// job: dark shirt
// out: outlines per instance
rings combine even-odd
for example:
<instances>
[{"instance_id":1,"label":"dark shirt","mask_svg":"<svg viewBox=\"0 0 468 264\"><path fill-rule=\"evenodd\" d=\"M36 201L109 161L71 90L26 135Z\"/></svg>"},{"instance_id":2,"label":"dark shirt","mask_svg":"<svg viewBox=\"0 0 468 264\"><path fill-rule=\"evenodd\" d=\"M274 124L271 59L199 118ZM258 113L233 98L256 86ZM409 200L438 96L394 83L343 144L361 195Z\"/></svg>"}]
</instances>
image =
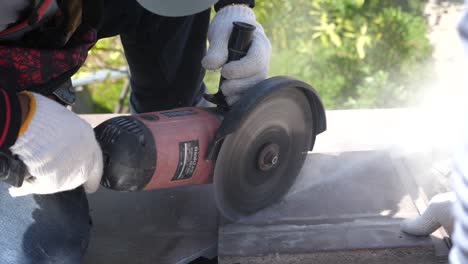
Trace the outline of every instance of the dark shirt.
<instances>
[{"instance_id":1,"label":"dark shirt","mask_svg":"<svg viewBox=\"0 0 468 264\"><path fill-rule=\"evenodd\" d=\"M58 47L55 45L52 47L43 47L37 48L26 45L18 44L0 45L0 150L6 150L15 143L21 124L21 110L17 95L18 92L25 90L39 92L46 95L52 92L44 87L51 87L50 83L58 84L66 79L71 77L82 65L86 58L87 52L94 44L96 40L92 27L84 27L80 26L65 45ZM254 7L256 0L220 0L214 7L216 11L227 5L236 4L244 4ZM61 18L61 14L57 14L57 17ZM4 32L10 29L6 28L0 35ZM34 38L32 38L32 43L35 43ZM31 37L27 42L31 43ZM85 16L82 20L86 20ZM83 0L84 3L88 0Z\"/></svg>"}]
</instances>

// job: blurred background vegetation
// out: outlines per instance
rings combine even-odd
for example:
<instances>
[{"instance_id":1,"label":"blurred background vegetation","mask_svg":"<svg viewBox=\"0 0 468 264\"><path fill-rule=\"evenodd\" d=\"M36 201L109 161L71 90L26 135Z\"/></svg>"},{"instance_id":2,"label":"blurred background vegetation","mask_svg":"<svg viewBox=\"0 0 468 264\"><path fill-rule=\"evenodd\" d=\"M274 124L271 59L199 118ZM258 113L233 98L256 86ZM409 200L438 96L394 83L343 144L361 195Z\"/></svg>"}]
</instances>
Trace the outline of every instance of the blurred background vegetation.
<instances>
[{"instance_id":1,"label":"blurred background vegetation","mask_svg":"<svg viewBox=\"0 0 468 264\"><path fill-rule=\"evenodd\" d=\"M431 58L432 48L427 37L428 28L423 13L425 1L421 0L382 1L376 0L280 0L270 1L258 0L255 10L258 20L264 27L273 45L273 54L270 66L270 76L283 75L293 76L310 84L320 93L327 109L378 108L401 107L411 105L431 75ZM74 78L79 78L99 69L118 69L126 64L119 38L111 38L100 41L91 52L87 63ZM122 89L126 84L126 80L108 80L101 83L90 85L89 90L95 112L110 112L114 111ZM205 78L206 83L211 91L216 91L220 73L208 72Z\"/></svg>"}]
</instances>

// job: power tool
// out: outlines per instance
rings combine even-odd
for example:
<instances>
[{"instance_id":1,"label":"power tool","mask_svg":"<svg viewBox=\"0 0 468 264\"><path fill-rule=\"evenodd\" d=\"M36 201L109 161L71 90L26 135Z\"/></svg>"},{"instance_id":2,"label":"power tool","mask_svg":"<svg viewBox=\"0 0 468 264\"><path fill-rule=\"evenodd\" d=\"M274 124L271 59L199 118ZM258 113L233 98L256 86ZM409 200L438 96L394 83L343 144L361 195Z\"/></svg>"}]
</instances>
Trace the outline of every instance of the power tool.
<instances>
[{"instance_id":1,"label":"power tool","mask_svg":"<svg viewBox=\"0 0 468 264\"><path fill-rule=\"evenodd\" d=\"M318 93L308 84L290 77L279 76L267 79L250 88L231 108L227 105L221 90L216 95L206 95L206 99L217 105L209 108L191 107L180 108L164 111L117 117L105 121L95 128L96 137L101 147L104 158L104 172L101 184L110 189L121 191L142 191L190 185L214 183L215 198L219 210L224 217L231 221L236 221L276 202L285 195L294 182L304 163L307 153L313 149L316 136L326 130L326 120L324 108ZM234 22L229 44L229 61L240 59L245 55L250 45L255 27L246 23ZM18 180L11 176L9 181L17 184ZM10 176L22 174L10 172Z\"/></svg>"}]
</instances>

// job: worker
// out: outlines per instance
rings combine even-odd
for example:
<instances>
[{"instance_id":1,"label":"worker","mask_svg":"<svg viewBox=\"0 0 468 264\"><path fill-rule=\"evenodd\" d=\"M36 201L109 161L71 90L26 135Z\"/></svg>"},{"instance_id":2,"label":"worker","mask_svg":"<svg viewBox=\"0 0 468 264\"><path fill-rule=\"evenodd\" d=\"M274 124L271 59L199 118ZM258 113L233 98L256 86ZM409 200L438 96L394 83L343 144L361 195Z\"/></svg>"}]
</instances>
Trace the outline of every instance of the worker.
<instances>
[{"instance_id":1,"label":"worker","mask_svg":"<svg viewBox=\"0 0 468 264\"><path fill-rule=\"evenodd\" d=\"M91 221L85 192L92 193L98 189L103 170L102 153L94 135L92 127L64 106L74 100L70 90L70 77L84 64L88 52L99 39L120 35L131 74L130 81L132 90L130 100L133 112L147 112L199 104L205 91L203 80L205 70L220 70L226 80L221 87L229 104L234 104L249 87L266 78L271 51L271 45L261 25L257 22L253 10L254 0L20 0L0 0L0 161L19 159L23 161L30 176L19 189L0 182L0 263L80 263L88 244ZM239 61L227 63L228 42L234 20L256 25L253 42L246 56ZM217 12L210 24L211 6ZM206 49L207 39L211 45Z\"/></svg>"},{"instance_id":2,"label":"worker","mask_svg":"<svg viewBox=\"0 0 468 264\"><path fill-rule=\"evenodd\" d=\"M468 263L468 118L468 106L465 104L461 110L461 115L464 128L462 132L462 136L453 156L453 162L452 179L454 191L436 195L431 199L427 208L419 217L402 221L401 226L402 231L409 234L419 236L428 236L442 226L451 236L453 246L450 252L450 263L455 264L461 264ZM465 52L465 59L468 59L468 12L461 21L458 28L459 32ZM468 90L464 89L467 96Z\"/></svg>"}]
</instances>

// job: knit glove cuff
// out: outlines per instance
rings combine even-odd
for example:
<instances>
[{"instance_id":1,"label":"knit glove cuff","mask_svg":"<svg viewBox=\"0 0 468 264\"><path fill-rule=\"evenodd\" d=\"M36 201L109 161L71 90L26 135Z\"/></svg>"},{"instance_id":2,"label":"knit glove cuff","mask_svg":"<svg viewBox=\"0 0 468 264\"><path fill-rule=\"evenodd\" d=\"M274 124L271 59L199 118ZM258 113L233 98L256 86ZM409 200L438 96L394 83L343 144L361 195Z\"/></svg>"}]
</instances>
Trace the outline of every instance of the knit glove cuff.
<instances>
[{"instance_id":1,"label":"knit glove cuff","mask_svg":"<svg viewBox=\"0 0 468 264\"><path fill-rule=\"evenodd\" d=\"M52 100L35 93L27 93L30 100L30 111L20 130L20 136L10 150L24 162L27 167L30 179L25 181L21 188L10 188L10 195L17 196L31 194L48 194L73 189L83 184L87 192L93 192L97 190L102 174L103 167L101 150L95 138L93 129L90 125L66 108Z\"/></svg>"}]
</instances>

